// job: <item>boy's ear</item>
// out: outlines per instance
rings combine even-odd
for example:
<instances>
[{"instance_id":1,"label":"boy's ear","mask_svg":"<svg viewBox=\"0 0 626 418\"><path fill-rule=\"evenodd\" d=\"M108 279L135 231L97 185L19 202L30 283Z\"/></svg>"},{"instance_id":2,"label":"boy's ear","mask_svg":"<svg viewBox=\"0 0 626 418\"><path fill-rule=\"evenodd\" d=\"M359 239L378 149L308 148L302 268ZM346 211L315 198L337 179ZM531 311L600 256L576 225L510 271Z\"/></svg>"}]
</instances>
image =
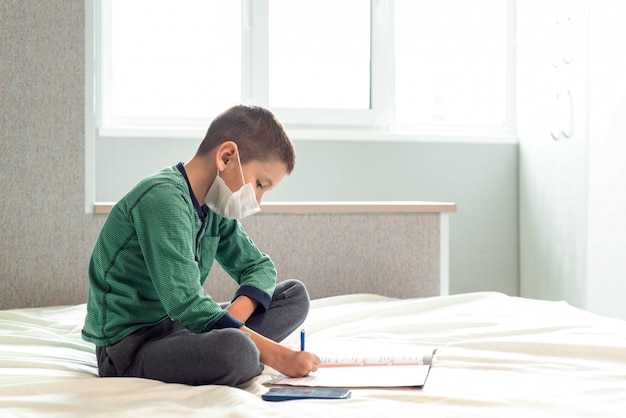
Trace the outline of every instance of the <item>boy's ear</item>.
<instances>
[{"instance_id":1,"label":"boy's ear","mask_svg":"<svg viewBox=\"0 0 626 418\"><path fill-rule=\"evenodd\" d=\"M220 172L224 171L224 170L229 163L233 161L233 157L235 157L238 151L238 147L236 143L232 141L226 141L221 144L218 148L216 155L216 161L215 161L217 169Z\"/></svg>"}]
</instances>

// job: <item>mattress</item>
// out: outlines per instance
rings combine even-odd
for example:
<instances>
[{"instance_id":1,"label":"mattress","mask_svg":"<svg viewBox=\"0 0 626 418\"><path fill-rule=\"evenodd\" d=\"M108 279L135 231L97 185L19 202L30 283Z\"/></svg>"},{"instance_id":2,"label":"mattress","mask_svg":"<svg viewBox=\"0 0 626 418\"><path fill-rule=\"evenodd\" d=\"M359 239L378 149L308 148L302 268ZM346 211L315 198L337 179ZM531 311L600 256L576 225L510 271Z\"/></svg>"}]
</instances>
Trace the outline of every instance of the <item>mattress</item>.
<instances>
[{"instance_id":1,"label":"mattress","mask_svg":"<svg viewBox=\"0 0 626 418\"><path fill-rule=\"evenodd\" d=\"M96 416L325 417L343 416L366 417L442 416L457 417L504 417L517 416L540 417L624 417L626 412L626 322L595 315L563 303L512 297L494 291L417 299L397 299L368 294L343 295L314 300L306 323L307 349L321 355L377 349L392 351L401 348L419 350L437 349L426 383L423 388L353 388L351 398L346 400L301 400L282 402L267 402L260 399L278 373L267 367L262 375L237 388L210 385L194 387L135 378L98 378L93 345L82 340L80 334L85 313L85 305L6 310L0 312L0 416ZM295 348L300 344L299 330L283 342Z\"/></svg>"}]
</instances>

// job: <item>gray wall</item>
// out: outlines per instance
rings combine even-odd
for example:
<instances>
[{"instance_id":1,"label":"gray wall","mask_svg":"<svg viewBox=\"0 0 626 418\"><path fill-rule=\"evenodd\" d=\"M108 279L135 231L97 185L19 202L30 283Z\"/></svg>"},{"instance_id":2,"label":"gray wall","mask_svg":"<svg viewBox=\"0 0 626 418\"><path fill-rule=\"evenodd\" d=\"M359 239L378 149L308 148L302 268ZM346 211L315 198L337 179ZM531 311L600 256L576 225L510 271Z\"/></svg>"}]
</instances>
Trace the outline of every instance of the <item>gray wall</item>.
<instances>
[{"instance_id":1,"label":"gray wall","mask_svg":"<svg viewBox=\"0 0 626 418\"><path fill-rule=\"evenodd\" d=\"M308 142L297 143L299 159L297 169L272 193L271 200L312 200L398 200L451 201L458 205L457 213L450 215L450 293L459 293L483 290L493 290L518 295L517 249L517 146L513 144L502 145L414 142Z\"/></svg>"},{"instance_id":2,"label":"gray wall","mask_svg":"<svg viewBox=\"0 0 626 418\"><path fill-rule=\"evenodd\" d=\"M84 86L84 2L79 0L0 1L0 141L2 153L0 176L2 195L0 202L0 287L4 304L0 307L76 303L81 302L68 297L68 288L87 294L86 270L90 252L104 218L84 213L85 189ZM450 292L455 293L484 290L495 290L514 295L518 293L517 168L517 145L420 142L317 141L297 141L298 165L292 176L284 181L268 200L276 201L335 200L417 200L450 201L458 203L458 213L450 215ZM122 168L125 156L118 156L110 163ZM190 156L173 156L172 163Z\"/></svg>"},{"instance_id":3,"label":"gray wall","mask_svg":"<svg viewBox=\"0 0 626 418\"><path fill-rule=\"evenodd\" d=\"M90 251L103 219L84 214L84 6L82 1L41 1L1 0L0 5L0 137L2 152L0 179L2 194L0 201L0 284L4 301L10 299L13 306L74 303L66 298L67 286L87 290L85 275Z\"/></svg>"}]
</instances>

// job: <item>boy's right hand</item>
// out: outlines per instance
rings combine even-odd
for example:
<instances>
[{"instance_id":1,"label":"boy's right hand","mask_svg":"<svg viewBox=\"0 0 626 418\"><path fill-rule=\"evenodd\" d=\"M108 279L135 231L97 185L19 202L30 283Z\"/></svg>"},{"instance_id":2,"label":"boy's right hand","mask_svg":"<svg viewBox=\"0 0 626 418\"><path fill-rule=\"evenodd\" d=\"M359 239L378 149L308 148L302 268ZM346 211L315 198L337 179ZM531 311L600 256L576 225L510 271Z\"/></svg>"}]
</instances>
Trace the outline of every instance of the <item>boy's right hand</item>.
<instances>
[{"instance_id":1,"label":"boy's right hand","mask_svg":"<svg viewBox=\"0 0 626 418\"><path fill-rule=\"evenodd\" d=\"M317 370L320 363L320 358L316 355L307 351L296 351L273 341L263 336L244 326L240 329L248 333L259 350L261 363L271 367L283 374L290 377L303 377Z\"/></svg>"},{"instance_id":2,"label":"boy's right hand","mask_svg":"<svg viewBox=\"0 0 626 418\"><path fill-rule=\"evenodd\" d=\"M302 377L306 376L311 372L317 371L321 359L316 355L307 351L296 351L287 348L288 352L281 355L280 358L275 365L270 365L275 369L285 375L291 377Z\"/></svg>"}]
</instances>

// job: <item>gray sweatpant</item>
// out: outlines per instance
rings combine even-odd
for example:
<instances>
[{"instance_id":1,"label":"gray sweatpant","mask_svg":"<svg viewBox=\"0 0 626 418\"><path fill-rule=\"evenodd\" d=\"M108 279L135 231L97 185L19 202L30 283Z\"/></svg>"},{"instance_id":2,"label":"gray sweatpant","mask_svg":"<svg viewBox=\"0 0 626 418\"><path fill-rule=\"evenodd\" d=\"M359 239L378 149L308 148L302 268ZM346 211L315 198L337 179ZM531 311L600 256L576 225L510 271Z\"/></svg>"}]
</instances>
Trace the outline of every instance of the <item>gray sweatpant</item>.
<instances>
[{"instance_id":1,"label":"gray sweatpant","mask_svg":"<svg viewBox=\"0 0 626 418\"><path fill-rule=\"evenodd\" d=\"M100 375L104 377L138 377L191 385L214 384L236 386L260 374L263 369L259 352L249 335L237 329L219 329L197 334L186 329L173 320L166 320L156 325L140 329L116 344L104 347L97 347L96 351ZM279 343L304 322L309 311L309 298L305 285L296 280L288 280L278 283L268 310L264 313L254 314L246 323L247 327Z\"/></svg>"}]
</instances>

